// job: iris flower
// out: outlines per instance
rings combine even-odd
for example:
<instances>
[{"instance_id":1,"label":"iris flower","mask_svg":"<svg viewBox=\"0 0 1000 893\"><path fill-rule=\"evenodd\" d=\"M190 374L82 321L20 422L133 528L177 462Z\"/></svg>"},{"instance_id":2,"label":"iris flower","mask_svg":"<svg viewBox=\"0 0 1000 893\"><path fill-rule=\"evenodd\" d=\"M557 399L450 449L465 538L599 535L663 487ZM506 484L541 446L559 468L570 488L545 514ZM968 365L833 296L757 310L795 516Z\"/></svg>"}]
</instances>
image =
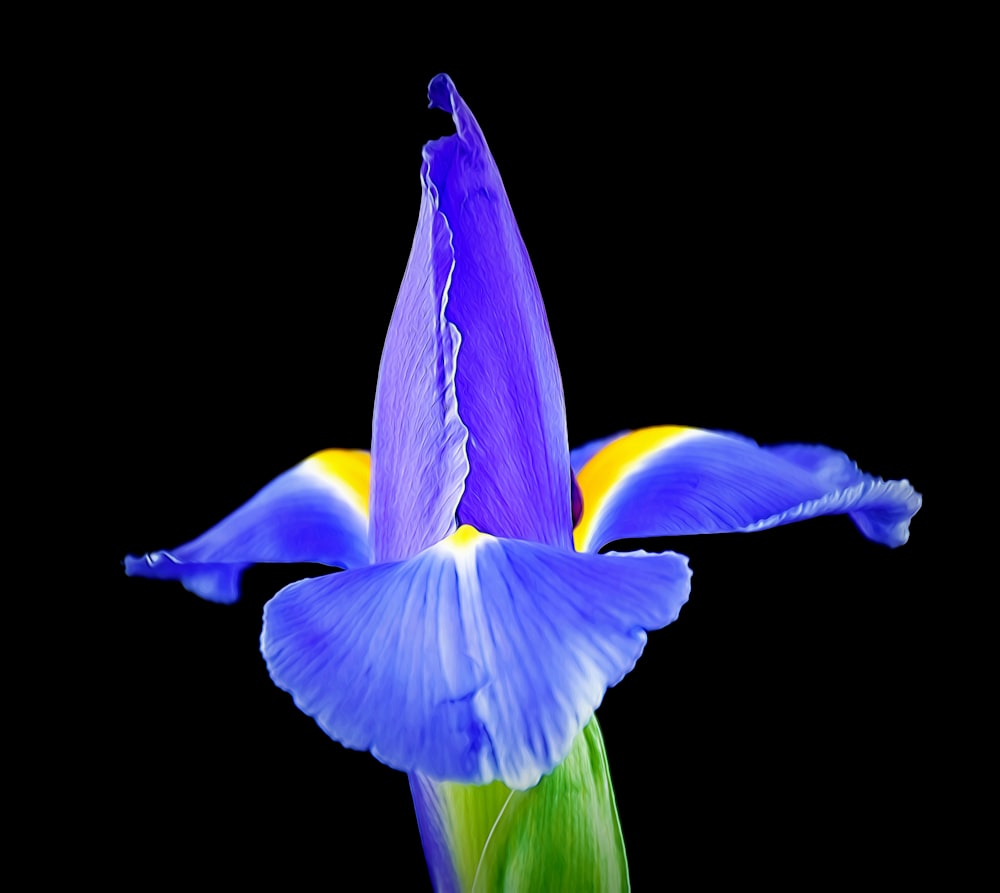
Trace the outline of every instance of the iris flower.
<instances>
[{"instance_id":1,"label":"iris flower","mask_svg":"<svg viewBox=\"0 0 1000 893\"><path fill-rule=\"evenodd\" d=\"M903 544L921 499L907 481L886 481L863 472L844 454L823 446L796 444L767 447L731 433L667 426L618 433L570 452L560 373L538 285L503 185L481 129L448 76L441 74L429 83L430 106L451 113L456 132L425 145L421 170L422 194L414 240L382 353L373 416L371 450L327 449L303 460L197 539L176 548L124 559L127 574L179 581L195 594L218 603L237 600L244 569L258 562L321 563L339 571L287 585L265 605L261 647L271 677L333 739L408 774L431 878L438 890L493 889L515 881L520 889L628 888L627 868L600 731L594 715L606 691L633 669L651 631L675 621L690 592L688 559L674 552L607 552L616 540L760 530L827 514L847 514L866 537L891 547Z\"/></svg>"}]
</instances>

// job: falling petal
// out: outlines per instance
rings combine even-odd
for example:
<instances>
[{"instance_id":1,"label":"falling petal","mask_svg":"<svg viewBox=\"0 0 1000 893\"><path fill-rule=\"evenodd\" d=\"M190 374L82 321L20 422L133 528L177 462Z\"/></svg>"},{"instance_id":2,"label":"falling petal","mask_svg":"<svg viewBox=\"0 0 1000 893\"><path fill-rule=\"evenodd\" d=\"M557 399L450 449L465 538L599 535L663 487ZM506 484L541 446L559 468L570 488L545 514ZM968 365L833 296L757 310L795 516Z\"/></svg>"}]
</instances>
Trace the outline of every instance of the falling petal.
<instances>
[{"instance_id":1,"label":"falling petal","mask_svg":"<svg viewBox=\"0 0 1000 893\"><path fill-rule=\"evenodd\" d=\"M608 689L632 669L646 642L646 631L672 623L688 595L691 577L685 557L674 554L583 555L534 543L498 539L463 525L453 536L405 562L386 563L291 584L266 604L262 648L272 678L333 738L354 749L366 749L393 768L424 773L433 779L482 784L497 780L514 789L530 787L562 760Z\"/></svg>"},{"instance_id":2,"label":"falling petal","mask_svg":"<svg viewBox=\"0 0 1000 893\"><path fill-rule=\"evenodd\" d=\"M755 531L823 515L848 514L866 537L892 547L906 542L910 520L920 507L922 498L907 481L886 481L862 472L845 454L827 447L795 444L766 448L737 435L676 426L637 429L602 445L579 471L578 480L583 494L584 514L575 532L577 549L593 552L616 540L693 534Z\"/></svg>"},{"instance_id":3,"label":"falling petal","mask_svg":"<svg viewBox=\"0 0 1000 893\"><path fill-rule=\"evenodd\" d=\"M319 563L342 568L361 567L370 561L367 536L369 457L365 451L332 449L318 452L271 481L242 506L194 540L173 549L126 557L124 563L127 575L180 581L187 589L208 600L230 604L238 599L241 575L251 564L268 562Z\"/></svg>"}]
</instances>

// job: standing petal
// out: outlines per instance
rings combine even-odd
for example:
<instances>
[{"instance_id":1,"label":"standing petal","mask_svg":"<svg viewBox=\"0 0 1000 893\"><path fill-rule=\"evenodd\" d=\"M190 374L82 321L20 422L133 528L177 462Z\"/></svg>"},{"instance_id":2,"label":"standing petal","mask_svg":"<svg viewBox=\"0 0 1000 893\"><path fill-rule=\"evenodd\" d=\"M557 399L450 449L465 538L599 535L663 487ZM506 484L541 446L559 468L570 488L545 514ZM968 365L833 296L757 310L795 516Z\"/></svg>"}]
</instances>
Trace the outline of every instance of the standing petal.
<instances>
[{"instance_id":1,"label":"standing petal","mask_svg":"<svg viewBox=\"0 0 1000 893\"><path fill-rule=\"evenodd\" d=\"M435 209L436 200L424 174L425 183L413 245L385 341L380 365L373 417L371 505L371 536L373 561L391 561L409 557L454 532L458 504L469 468L465 450L468 433L459 416L455 391L455 365L461 339L455 327L445 319L454 261L447 222Z\"/></svg>"},{"instance_id":2,"label":"standing petal","mask_svg":"<svg viewBox=\"0 0 1000 893\"><path fill-rule=\"evenodd\" d=\"M448 76L436 76L428 86L432 106L451 113L457 133L429 143L424 150L424 184L434 203L435 212L450 231L454 262L445 313L463 336L455 376L460 415L469 433L468 451L469 471L458 514L459 521L493 534L571 548L570 471L563 390L558 365L539 288L499 172L478 124Z\"/></svg>"}]
</instances>

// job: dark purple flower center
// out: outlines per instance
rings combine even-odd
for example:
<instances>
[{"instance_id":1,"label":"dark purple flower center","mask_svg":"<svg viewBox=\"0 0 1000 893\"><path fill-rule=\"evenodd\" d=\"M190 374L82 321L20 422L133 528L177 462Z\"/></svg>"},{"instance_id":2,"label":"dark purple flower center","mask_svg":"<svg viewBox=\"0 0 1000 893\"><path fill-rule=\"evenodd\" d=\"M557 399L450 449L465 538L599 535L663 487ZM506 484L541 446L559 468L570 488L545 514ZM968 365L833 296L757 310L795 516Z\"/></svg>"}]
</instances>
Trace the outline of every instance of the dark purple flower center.
<instances>
[{"instance_id":1,"label":"dark purple flower center","mask_svg":"<svg viewBox=\"0 0 1000 893\"><path fill-rule=\"evenodd\" d=\"M575 475L571 470L571 499L573 528L577 527L583 512L583 497Z\"/></svg>"}]
</instances>

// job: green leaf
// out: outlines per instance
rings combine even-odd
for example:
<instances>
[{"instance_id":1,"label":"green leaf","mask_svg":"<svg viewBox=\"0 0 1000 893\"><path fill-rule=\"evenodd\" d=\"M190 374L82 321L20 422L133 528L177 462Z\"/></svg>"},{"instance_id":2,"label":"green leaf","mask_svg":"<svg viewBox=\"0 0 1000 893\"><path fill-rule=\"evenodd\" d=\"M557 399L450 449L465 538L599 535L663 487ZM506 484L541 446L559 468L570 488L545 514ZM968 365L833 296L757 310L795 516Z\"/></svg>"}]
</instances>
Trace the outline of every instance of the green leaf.
<instances>
[{"instance_id":1,"label":"green leaf","mask_svg":"<svg viewBox=\"0 0 1000 893\"><path fill-rule=\"evenodd\" d=\"M464 893L496 893L505 889L522 893L562 891L611 893L630 890L626 856L602 736L595 716L577 737L566 759L534 787L525 791L512 791L498 782L484 786L432 782L437 832L443 832L458 889Z\"/></svg>"}]
</instances>

